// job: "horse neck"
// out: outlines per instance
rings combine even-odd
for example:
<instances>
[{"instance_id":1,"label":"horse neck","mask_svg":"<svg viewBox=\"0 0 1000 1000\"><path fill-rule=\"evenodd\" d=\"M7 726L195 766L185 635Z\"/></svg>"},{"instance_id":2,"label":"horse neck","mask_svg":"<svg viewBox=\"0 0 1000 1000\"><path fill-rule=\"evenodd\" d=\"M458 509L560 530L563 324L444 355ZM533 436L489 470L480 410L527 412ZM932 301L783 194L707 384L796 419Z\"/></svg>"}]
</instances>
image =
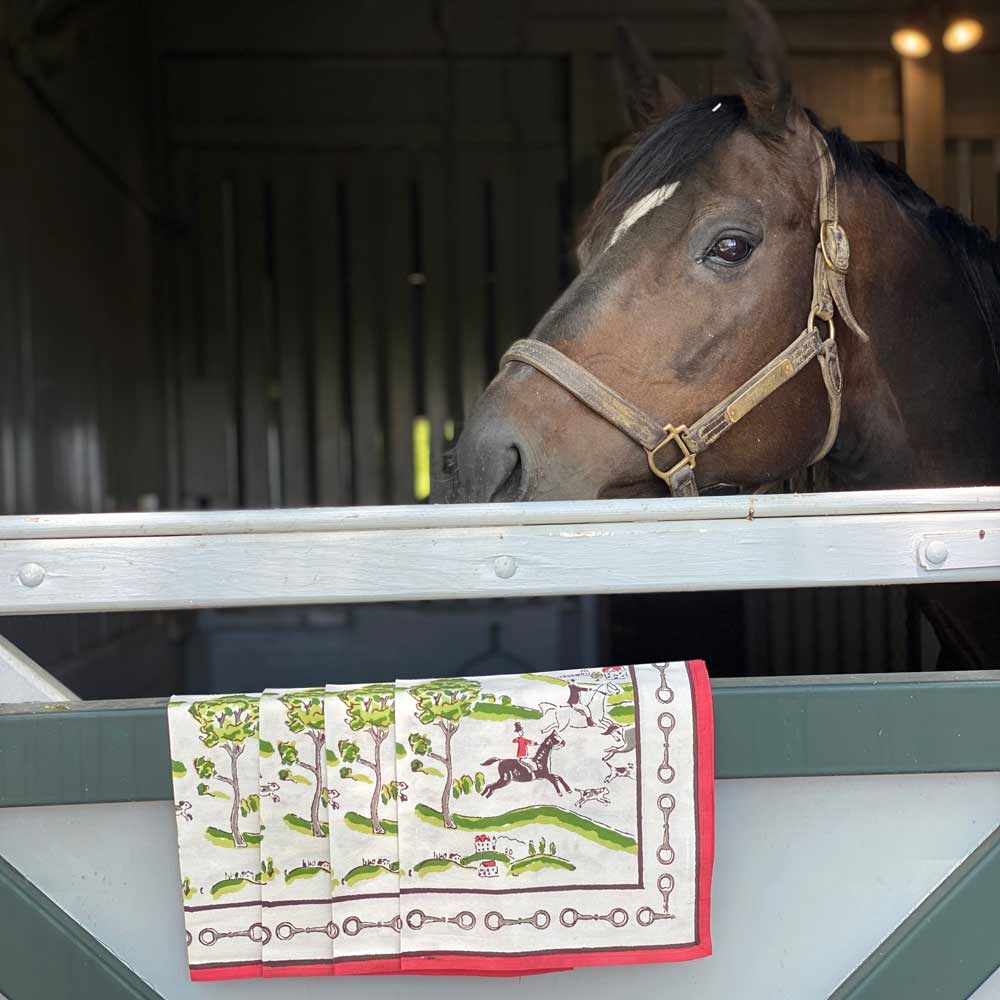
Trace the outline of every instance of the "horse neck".
<instances>
[{"instance_id":1,"label":"horse neck","mask_svg":"<svg viewBox=\"0 0 1000 1000\"><path fill-rule=\"evenodd\" d=\"M930 234L876 184L855 180L841 186L842 220L851 240L852 261L847 283L852 308L872 340L866 346L839 321L838 338L844 360L845 387L841 431L828 462L836 486L841 489L904 488L910 486L978 485L990 481L1000 462L1000 385L989 334L959 271Z\"/></svg>"}]
</instances>

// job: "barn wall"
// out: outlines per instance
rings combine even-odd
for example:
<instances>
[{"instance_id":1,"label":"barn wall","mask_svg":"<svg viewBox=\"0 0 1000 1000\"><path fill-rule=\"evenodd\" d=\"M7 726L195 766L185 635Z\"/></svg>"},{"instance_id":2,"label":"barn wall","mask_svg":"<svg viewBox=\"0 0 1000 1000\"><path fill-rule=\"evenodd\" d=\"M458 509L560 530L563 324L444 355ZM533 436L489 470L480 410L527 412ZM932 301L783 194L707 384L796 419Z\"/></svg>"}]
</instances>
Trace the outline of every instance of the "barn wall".
<instances>
[{"instance_id":1,"label":"barn wall","mask_svg":"<svg viewBox=\"0 0 1000 1000\"><path fill-rule=\"evenodd\" d=\"M414 418L428 419L434 465L488 380L505 345L528 332L573 273L572 230L624 132L610 54L610 6L596 0L358 5L301 4L294 17L266 2L204 6L184 0L153 6L153 34L160 62L175 209L192 223L180 249L177 342L182 434L181 502L190 507L413 502ZM684 656L711 653L718 672L792 673L932 664L935 645L902 591L860 591L726 595L673 596L668 608L617 597L604 606L610 646L620 658L656 658L665 616ZM820 116L896 161L905 161L902 74L886 40L901 4L780 0L771 4L790 43L797 93ZM722 4L676 0L655 4L615 3L654 50L664 71L694 96L731 91L719 24ZM986 225L995 228L991 126L1000 102L975 86L975 70L946 59L943 69L956 97L947 135L948 195ZM971 110L980 133L969 133Z\"/></svg>"},{"instance_id":2,"label":"barn wall","mask_svg":"<svg viewBox=\"0 0 1000 1000\"><path fill-rule=\"evenodd\" d=\"M36 28L33 15L51 4L0 4L12 57L0 59L0 513L21 514L135 509L167 502L165 387L154 275L159 227L152 194L148 70L149 49L143 5L129 4L87 9L78 17ZM3 621L3 632L71 686L86 694L105 690L115 656L140 653L149 663L148 674L115 681L115 694L169 690L170 656L161 624L147 615L94 616Z\"/></svg>"}]
</instances>

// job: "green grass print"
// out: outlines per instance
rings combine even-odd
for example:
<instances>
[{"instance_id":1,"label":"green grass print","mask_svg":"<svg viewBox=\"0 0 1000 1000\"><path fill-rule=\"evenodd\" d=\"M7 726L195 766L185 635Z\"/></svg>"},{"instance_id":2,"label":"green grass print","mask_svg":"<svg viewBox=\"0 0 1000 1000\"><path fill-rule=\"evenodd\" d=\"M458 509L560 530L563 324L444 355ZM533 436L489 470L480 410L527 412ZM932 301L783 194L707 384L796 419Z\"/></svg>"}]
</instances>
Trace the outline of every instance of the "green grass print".
<instances>
[{"instance_id":1,"label":"green grass print","mask_svg":"<svg viewBox=\"0 0 1000 1000\"><path fill-rule=\"evenodd\" d=\"M435 874L452 869L465 869L470 867L454 860L445 858L427 859L414 865L412 871L422 878L431 874Z\"/></svg>"},{"instance_id":2,"label":"green grass print","mask_svg":"<svg viewBox=\"0 0 1000 1000\"><path fill-rule=\"evenodd\" d=\"M295 832L299 833L312 837L313 833L312 825L310 821L302 817L295 814L287 814L282 818L287 827ZM329 834L329 826L327 822L320 820L320 826L325 837Z\"/></svg>"},{"instance_id":3,"label":"green grass print","mask_svg":"<svg viewBox=\"0 0 1000 1000\"><path fill-rule=\"evenodd\" d=\"M373 834L373 829L370 819L352 811L346 811L343 817L345 825L358 832ZM396 822L382 818L380 822L386 834L394 835L398 835L398 825Z\"/></svg>"},{"instance_id":4,"label":"green grass print","mask_svg":"<svg viewBox=\"0 0 1000 1000\"><path fill-rule=\"evenodd\" d=\"M234 879L226 879L216 883L211 886L210 892L213 899L218 899L226 895L237 893L249 886L256 884L245 878L238 878Z\"/></svg>"},{"instance_id":5,"label":"green grass print","mask_svg":"<svg viewBox=\"0 0 1000 1000\"><path fill-rule=\"evenodd\" d=\"M482 851L462 858L462 864L466 866L475 865L482 861L491 860L503 863L509 867L511 864L511 859L505 854L493 851Z\"/></svg>"},{"instance_id":6,"label":"green grass print","mask_svg":"<svg viewBox=\"0 0 1000 1000\"><path fill-rule=\"evenodd\" d=\"M319 874L325 872L325 869L317 866L301 866L291 869L285 874L284 878L285 884L292 884L297 881L314 877Z\"/></svg>"},{"instance_id":7,"label":"green grass print","mask_svg":"<svg viewBox=\"0 0 1000 1000\"><path fill-rule=\"evenodd\" d=\"M576 865L556 856L546 855L536 855L516 861L510 867L511 876L517 876L525 872L534 871L546 868L551 868L569 871L576 871Z\"/></svg>"},{"instance_id":8,"label":"green grass print","mask_svg":"<svg viewBox=\"0 0 1000 1000\"><path fill-rule=\"evenodd\" d=\"M236 849L233 839L232 834L215 827L208 827L205 832L205 839L217 846ZM246 843L246 847L251 847L259 845L263 839L262 834L246 833L242 835Z\"/></svg>"},{"instance_id":9,"label":"green grass print","mask_svg":"<svg viewBox=\"0 0 1000 1000\"><path fill-rule=\"evenodd\" d=\"M381 875L389 875L394 877L398 877L398 871L391 868L380 865L360 865L350 870L342 879L343 884L350 886L375 878Z\"/></svg>"},{"instance_id":10,"label":"green grass print","mask_svg":"<svg viewBox=\"0 0 1000 1000\"><path fill-rule=\"evenodd\" d=\"M501 721L517 719L536 720L542 717L541 711L513 704L506 704L486 702L478 702L471 711L470 717L474 719L493 721Z\"/></svg>"},{"instance_id":11,"label":"green grass print","mask_svg":"<svg viewBox=\"0 0 1000 1000\"><path fill-rule=\"evenodd\" d=\"M474 817L451 814L457 830L497 832L534 824L547 824L567 830L608 849L633 854L637 854L637 843L634 838L565 809L548 805L533 805L514 809L496 816ZM440 812L422 803L417 803L413 812L423 821L438 827L443 827Z\"/></svg>"}]
</instances>

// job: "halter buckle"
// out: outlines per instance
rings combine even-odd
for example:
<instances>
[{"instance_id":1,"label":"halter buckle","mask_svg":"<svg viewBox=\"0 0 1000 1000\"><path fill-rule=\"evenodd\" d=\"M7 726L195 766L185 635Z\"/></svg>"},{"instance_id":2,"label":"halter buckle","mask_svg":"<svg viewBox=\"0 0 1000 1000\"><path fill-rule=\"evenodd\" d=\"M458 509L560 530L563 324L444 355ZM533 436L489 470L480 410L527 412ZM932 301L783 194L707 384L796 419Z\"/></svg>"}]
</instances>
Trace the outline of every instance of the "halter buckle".
<instances>
[{"instance_id":1,"label":"halter buckle","mask_svg":"<svg viewBox=\"0 0 1000 1000\"><path fill-rule=\"evenodd\" d=\"M846 233L839 223L831 219L823 219L820 224L820 235L819 244L825 262L828 268L838 274L843 275L848 274L850 255L850 246Z\"/></svg>"},{"instance_id":2,"label":"halter buckle","mask_svg":"<svg viewBox=\"0 0 1000 1000\"><path fill-rule=\"evenodd\" d=\"M647 458L649 467L652 473L670 486L671 480L679 470L685 467L694 469L696 465L696 456L682 436L688 434L688 428L685 424L676 426L668 424L663 427L665 437L651 450L647 450ZM656 465L655 457L660 450L671 443L676 444L682 455L681 459L667 470L663 470Z\"/></svg>"}]
</instances>

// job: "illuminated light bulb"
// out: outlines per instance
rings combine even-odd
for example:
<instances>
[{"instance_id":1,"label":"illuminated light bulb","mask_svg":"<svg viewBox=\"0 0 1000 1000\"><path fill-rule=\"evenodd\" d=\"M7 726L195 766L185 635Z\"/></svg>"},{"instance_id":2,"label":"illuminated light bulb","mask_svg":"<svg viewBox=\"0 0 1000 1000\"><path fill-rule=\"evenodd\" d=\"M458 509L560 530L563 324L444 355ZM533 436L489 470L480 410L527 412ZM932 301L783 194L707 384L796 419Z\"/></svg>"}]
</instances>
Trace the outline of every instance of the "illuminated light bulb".
<instances>
[{"instance_id":1,"label":"illuminated light bulb","mask_svg":"<svg viewBox=\"0 0 1000 1000\"><path fill-rule=\"evenodd\" d=\"M917 59L923 58L930 54L932 46L929 36L919 29L912 27L905 27L894 32L891 37L891 45L900 56Z\"/></svg>"},{"instance_id":2,"label":"illuminated light bulb","mask_svg":"<svg viewBox=\"0 0 1000 1000\"><path fill-rule=\"evenodd\" d=\"M959 53L967 51L978 45L983 38L984 30L982 23L975 18L963 17L954 20L947 26L942 38L942 43L947 50L954 53Z\"/></svg>"}]
</instances>

